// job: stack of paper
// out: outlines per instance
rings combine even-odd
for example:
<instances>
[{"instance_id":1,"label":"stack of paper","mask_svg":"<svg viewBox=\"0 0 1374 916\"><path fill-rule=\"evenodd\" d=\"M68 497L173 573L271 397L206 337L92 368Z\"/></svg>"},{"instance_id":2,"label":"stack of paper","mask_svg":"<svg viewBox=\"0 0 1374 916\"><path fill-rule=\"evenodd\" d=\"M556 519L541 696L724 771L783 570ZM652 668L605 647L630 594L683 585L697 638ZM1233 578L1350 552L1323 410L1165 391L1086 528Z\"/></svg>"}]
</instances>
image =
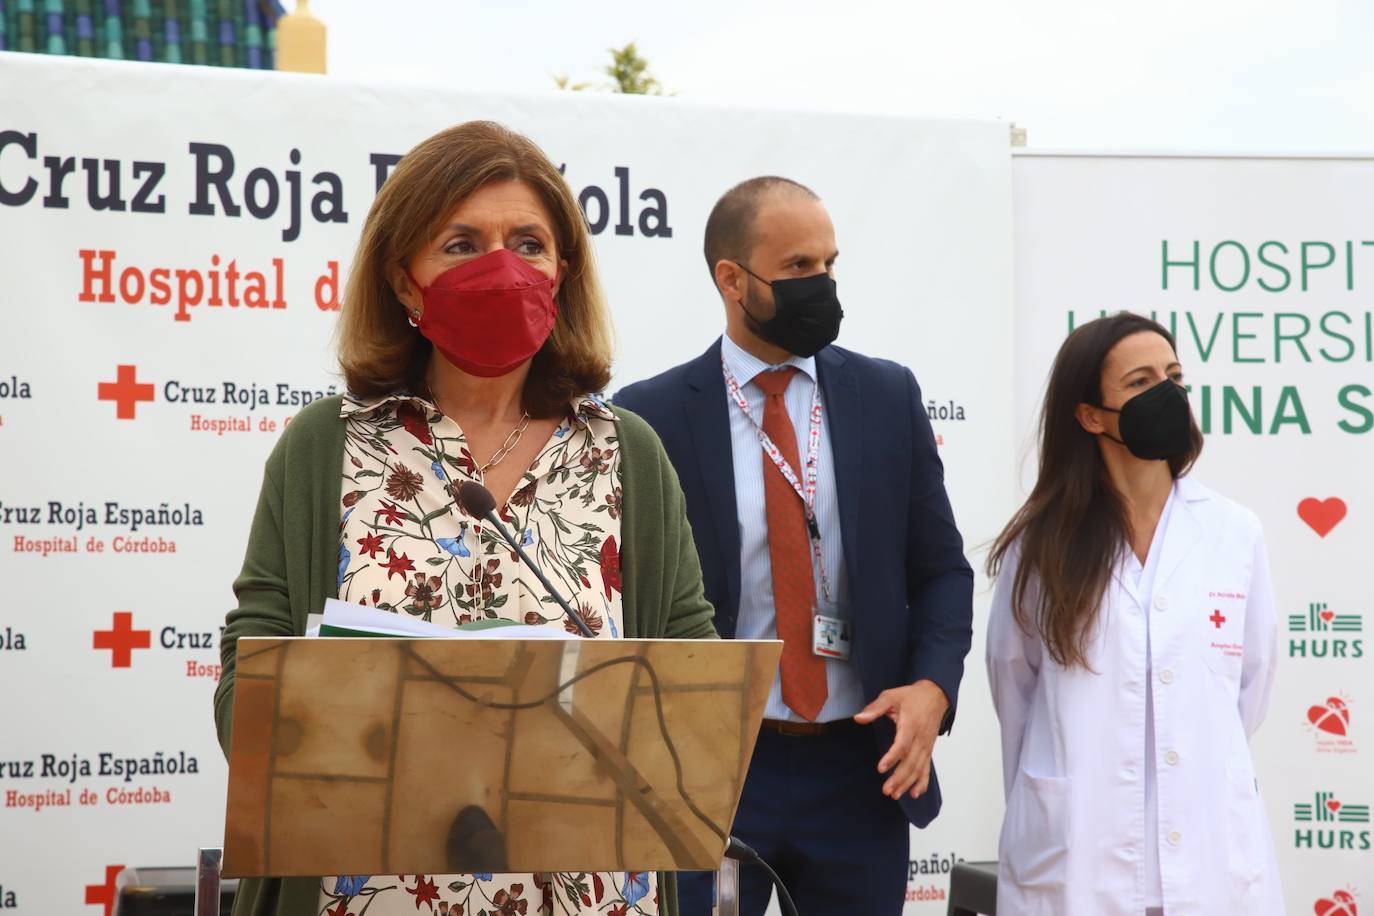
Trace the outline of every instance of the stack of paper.
<instances>
[{"instance_id":1,"label":"stack of paper","mask_svg":"<svg viewBox=\"0 0 1374 916\"><path fill-rule=\"evenodd\" d=\"M400 614L327 598L322 618L317 624L312 619L305 635L327 637L390 637L457 638L544 639L569 639L575 636L560 628L548 627L533 627L501 619L484 619L455 628L442 626Z\"/></svg>"}]
</instances>

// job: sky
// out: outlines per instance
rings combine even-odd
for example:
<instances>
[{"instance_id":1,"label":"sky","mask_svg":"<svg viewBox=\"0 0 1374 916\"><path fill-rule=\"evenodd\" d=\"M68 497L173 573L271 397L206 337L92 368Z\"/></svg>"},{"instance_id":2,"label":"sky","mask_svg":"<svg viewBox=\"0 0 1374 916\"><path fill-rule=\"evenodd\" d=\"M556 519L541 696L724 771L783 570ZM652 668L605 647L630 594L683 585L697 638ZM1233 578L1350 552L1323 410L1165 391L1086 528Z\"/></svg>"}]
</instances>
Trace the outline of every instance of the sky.
<instances>
[{"instance_id":1,"label":"sky","mask_svg":"<svg viewBox=\"0 0 1374 916\"><path fill-rule=\"evenodd\" d=\"M1026 127L1030 148L1048 150L1305 153L1374 153L1374 0L1156 0L1130 4L1105 0L945 0L843 0L836 2L737 0L563 0L312 0L309 9L328 26L329 78L406 84L438 90L552 92L554 74L598 81L610 47L635 41L661 83L686 101L739 107L1002 119Z\"/></svg>"}]
</instances>

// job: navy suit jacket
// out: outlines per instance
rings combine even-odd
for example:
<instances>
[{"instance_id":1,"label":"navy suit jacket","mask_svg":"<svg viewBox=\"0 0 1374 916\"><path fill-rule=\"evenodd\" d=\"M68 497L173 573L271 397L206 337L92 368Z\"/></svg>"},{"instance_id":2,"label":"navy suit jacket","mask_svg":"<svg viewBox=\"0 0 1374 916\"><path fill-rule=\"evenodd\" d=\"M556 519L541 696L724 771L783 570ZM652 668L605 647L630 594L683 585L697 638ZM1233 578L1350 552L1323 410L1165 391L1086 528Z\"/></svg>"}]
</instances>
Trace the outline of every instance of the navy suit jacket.
<instances>
[{"instance_id":1,"label":"navy suit jacket","mask_svg":"<svg viewBox=\"0 0 1374 916\"><path fill-rule=\"evenodd\" d=\"M944 487L943 468L916 380L909 370L894 362L867 357L832 345L817 353L816 360L833 453L844 557L849 578L853 626L853 657L869 702L884 690L928 678L942 688L951 703L940 733L951 728L964 661L971 644L973 577ZM724 638L734 637L740 593L740 542L732 459L729 411L718 340L701 357L619 391L614 401L645 418L658 433L681 481L702 566L706 596L716 608L716 628ZM933 764L929 788L920 799L903 798L901 806L911 823L924 828L939 812L941 798ZM882 753L891 745L893 730L887 718L872 725Z\"/></svg>"}]
</instances>

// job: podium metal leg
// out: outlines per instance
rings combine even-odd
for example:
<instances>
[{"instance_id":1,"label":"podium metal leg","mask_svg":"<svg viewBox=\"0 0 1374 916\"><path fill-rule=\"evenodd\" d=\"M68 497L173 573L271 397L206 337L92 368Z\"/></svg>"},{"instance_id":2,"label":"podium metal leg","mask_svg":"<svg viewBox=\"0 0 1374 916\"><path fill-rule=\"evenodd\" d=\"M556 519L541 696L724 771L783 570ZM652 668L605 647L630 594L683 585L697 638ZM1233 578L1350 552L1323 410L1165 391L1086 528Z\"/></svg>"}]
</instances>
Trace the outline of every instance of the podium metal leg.
<instances>
[{"instance_id":1,"label":"podium metal leg","mask_svg":"<svg viewBox=\"0 0 1374 916\"><path fill-rule=\"evenodd\" d=\"M740 864L736 859L725 858L716 874L715 916L739 916L739 872Z\"/></svg>"},{"instance_id":2,"label":"podium metal leg","mask_svg":"<svg viewBox=\"0 0 1374 916\"><path fill-rule=\"evenodd\" d=\"M223 848L199 848L197 857L194 902L194 916L220 916L222 860Z\"/></svg>"}]
</instances>

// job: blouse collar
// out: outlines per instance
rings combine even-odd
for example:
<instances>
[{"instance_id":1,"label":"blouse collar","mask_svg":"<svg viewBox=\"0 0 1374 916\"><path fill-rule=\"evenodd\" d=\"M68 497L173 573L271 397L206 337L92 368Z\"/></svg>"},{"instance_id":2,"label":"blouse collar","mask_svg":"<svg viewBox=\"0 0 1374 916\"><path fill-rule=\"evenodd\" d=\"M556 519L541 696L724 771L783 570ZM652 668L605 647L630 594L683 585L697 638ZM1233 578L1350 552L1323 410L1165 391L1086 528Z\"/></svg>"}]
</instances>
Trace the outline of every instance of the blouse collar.
<instances>
[{"instance_id":1,"label":"blouse collar","mask_svg":"<svg viewBox=\"0 0 1374 916\"><path fill-rule=\"evenodd\" d=\"M440 413L430 400L409 391L403 390L383 395L365 398L349 392L343 396L340 412L341 418L362 417L387 406L396 406L402 404L411 404L423 409L427 415ZM580 425L584 426L592 419L613 421L617 419L608 402L598 394L590 393L573 397L569 402L571 417Z\"/></svg>"}]
</instances>

